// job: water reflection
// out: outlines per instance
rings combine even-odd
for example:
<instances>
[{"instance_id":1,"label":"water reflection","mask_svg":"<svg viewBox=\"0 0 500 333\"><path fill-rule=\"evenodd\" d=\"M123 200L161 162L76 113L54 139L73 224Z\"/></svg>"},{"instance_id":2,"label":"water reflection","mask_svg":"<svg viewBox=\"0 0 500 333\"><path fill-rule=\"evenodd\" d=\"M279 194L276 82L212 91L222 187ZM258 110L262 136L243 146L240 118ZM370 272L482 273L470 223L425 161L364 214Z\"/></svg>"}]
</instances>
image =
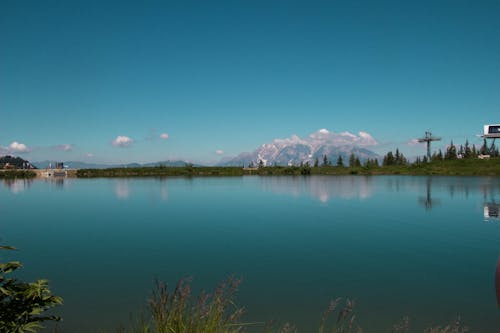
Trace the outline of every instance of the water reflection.
<instances>
[{"instance_id":1,"label":"water reflection","mask_svg":"<svg viewBox=\"0 0 500 333\"><path fill-rule=\"evenodd\" d=\"M316 177L276 177L264 178L262 185L265 190L280 194L290 194L297 196L304 194L308 194L316 198L320 201L325 203L334 198L350 199L355 198L365 199L372 195L372 177L352 177L344 176L340 177L324 176Z\"/></svg>"},{"instance_id":2,"label":"water reflection","mask_svg":"<svg viewBox=\"0 0 500 333\"><path fill-rule=\"evenodd\" d=\"M128 199L130 195L130 191L129 182L127 179L119 179L115 181L115 186L114 188L116 197L119 199Z\"/></svg>"},{"instance_id":3,"label":"water reflection","mask_svg":"<svg viewBox=\"0 0 500 333\"><path fill-rule=\"evenodd\" d=\"M22 192L25 190L30 188L34 180L30 179L4 179L3 182L4 186L10 190L13 194L17 194Z\"/></svg>"},{"instance_id":4,"label":"water reflection","mask_svg":"<svg viewBox=\"0 0 500 333\"><path fill-rule=\"evenodd\" d=\"M49 180L51 183L55 185L56 189L63 190L65 186L65 179L61 177L54 177L54 178Z\"/></svg>"},{"instance_id":5,"label":"water reflection","mask_svg":"<svg viewBox=\"0 0 500 333\"><path fill-rule=\"evenodd\" d=\"M431 195L431 181L432 181L431 177L427 177L426 182L426 196L424 197L420 197L418 202L424 206L426 210L428 210L432 209L433 205L436 205L440 203L440 199L433 199Z\"/></svg>"},{"instance_id":6,"label":"water reflection","mask_svg":"<svg viewBox=\"0 0 500 333\"><path fill-rule=\"evenodd\" d=\"M494 202L488 202L484 204L484 216L486 220L493 220L491 219L498 220L499 218L499 216L500 204L498 204Z\"/></svg>"},{"instance_id":7,"label":"water reflection","mask_svg":"<svg viewBox=\"0 0 500 333\"><path fill-rule=\"evenodd\" d=\"M495 281L496 294L497 304L500 309L500 259L499 257L497 264L496 270Z\"/></svg>"}]
</instances>

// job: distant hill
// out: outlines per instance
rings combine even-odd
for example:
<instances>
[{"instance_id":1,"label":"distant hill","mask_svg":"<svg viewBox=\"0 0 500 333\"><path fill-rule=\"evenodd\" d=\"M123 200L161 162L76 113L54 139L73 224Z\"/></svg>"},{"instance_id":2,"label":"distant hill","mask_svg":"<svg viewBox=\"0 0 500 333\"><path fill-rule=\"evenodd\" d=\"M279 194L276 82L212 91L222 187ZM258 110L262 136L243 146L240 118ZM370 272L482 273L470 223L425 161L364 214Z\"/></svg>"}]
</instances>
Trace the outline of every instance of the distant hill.
<instances>
[{"instance_id":1,"label":"distant hill","mask_svg":"<svg viewBox=\"0 0 500 333\"><path fill-rule=\"evenodd\" d=\"M80 169L97 169L120 168L125 168L148 167L164 166L169 167L180 167L190 163L185 161L172 161L168 160L166 161L162 161L150 163L141 164L137 163L119 164L109 164L89 163L77 161L65 161L64 165L69 168ZM33 162L33 163L37 168L44 169L49 167L50 165L55 166L55 161L47 161Z\"/></svg>"},{"instance_id":2,"label":"distant hill","mask_svg":"<svg viewBox=\"0 0 500 333\"><path fill-rule=\"evenodd\" d=\"M260 160L267 166L276 165L286 166L287 165L297 165L308 162L313 166L316 159L322 165L324 155L333 165L341 155L345 165L348 163L350 154L356 155L362 162L368 159L377 159L381 157L365 147L376 145L376 141L367 133L361 132L357 135L347 132L337 133L331 132L325 129L321 129L305 138L301 138L295 135L289 138L283 139L275 139L273 142L264 144L252 152L248 152L242 153L231 159L226 159L218 163L218 165L225 166L247 166L250 162L257 166Z\"/></svg>"},{"instance_id":3,"label":"distant hill","mask_svg":"<svg viewBox=\"0 0 500 333\"><path fill-rule=\"evenodd\" d=\"M21 169L36 168L30 162L19 157L15 157L8 155L0 157L0 169L4 168L6 164L13 166L17 169Z\"/></svg>"}]
</instances>

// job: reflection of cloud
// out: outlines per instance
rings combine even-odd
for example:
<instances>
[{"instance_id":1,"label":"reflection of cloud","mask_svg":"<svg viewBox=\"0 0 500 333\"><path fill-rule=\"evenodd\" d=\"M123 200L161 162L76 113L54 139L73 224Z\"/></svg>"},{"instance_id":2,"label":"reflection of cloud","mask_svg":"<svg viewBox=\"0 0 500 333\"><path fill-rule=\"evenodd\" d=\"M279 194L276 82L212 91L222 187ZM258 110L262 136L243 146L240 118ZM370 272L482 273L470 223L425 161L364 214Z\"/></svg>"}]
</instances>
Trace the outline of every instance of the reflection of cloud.
<instances>
[{"instance_id":1,"label":"reflection of cloud","mask_svg":"<svg viewBox=\"0 0 500 333\"><path fill-rule=\"evenodd\" d=\"M312 196L323 202L327 202L333 198L341 198L346 199L357 198L364 199L372 196L372 188L371 179L367 177L346 177L316 176L318 177L298 178L279 177L267 178L264 182L264 186L271 191L277 193L282 193L291 194L295 196L302 194L307 194Z\"/></svg>"},{"instance_id":2,"label":"reflection of cloud","mask_svg":"<svg viewBox=\"0 0 500 333\"><path fill-rule=\"evenodd\" d=\"M115 193L117 198L120 199L127 199L130 195L130 190L129 185L127 180L117 180L115 184Z\"/></svg>"}]
</instances>

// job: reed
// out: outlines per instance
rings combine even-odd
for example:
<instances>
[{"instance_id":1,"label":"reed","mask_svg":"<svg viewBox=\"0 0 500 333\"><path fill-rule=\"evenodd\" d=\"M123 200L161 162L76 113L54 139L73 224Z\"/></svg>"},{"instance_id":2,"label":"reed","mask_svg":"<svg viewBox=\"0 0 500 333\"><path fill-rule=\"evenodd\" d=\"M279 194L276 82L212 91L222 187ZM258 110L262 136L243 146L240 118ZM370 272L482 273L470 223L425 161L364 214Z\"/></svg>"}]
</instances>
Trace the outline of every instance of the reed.
<instances>
[{"instance_id":1,"label":"reed","mask_svg":"<svg viewBox=\"0 0 500 333\"><path fill-rule=\"evenodd\" d=\"M143 315L136 320L132 320L128 329L122 327L115 331L119 333L236 333L249 331L267 333L299 333L298 329L291 323L280 325L270 322L247 323L240 321L245 309L235 304L235 299L241 280L231 276L223 282L211 293L201 292L197 297L192 296L191 279L181 279L171 292L165 283L157 281L148 303L149 320ZM361 333L365 332L357 323L357 318L355 312L355 301L347 298L333 299L320 317L317 333ZM458 317L454 322L445 326L428 327L422 333L465 333L470 331ZM403 317L401 321L389 328L388 333L404 333L415 332L410 330L410 317ZM368 328L367 332L371 332Z\"/></svg>"}]
</instances>

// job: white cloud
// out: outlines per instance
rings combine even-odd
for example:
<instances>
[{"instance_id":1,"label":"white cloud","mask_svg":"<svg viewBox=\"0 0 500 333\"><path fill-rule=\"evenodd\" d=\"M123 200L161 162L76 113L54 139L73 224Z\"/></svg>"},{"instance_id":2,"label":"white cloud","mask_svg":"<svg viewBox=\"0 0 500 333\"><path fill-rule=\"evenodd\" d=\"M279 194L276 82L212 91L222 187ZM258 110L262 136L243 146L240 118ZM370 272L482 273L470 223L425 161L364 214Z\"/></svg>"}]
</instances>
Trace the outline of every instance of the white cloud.
<instances>
[{"instance_id":1,"label":"white cloud","mask_svg":"<svg viewBox=\"0 0 500 333\"><path fill-rule=\"evenodd\" d=\"M85 157L90 158L94 157L94 154L90 153L86 153L85 156Z\"/></svg>"},{"instance_id":2,"label":"white cloud","mask_svg":"<svg viewBox=\"0 0 500 333\"><path fill-rule=\"evenodd\" d=\"M130 138L126 136L118 136L112 141L112 145L118 147L127 147L131 145L134 141Z\"/></svg>"},{"instance_id":3,"label":"white cloud","mask_svg":"<svg viewBox=\"0 0 500 333\"><path fill-rule=\"evenodd\" d=\"M411 146L413 146L421 144L418 140L419 139L414 139L410 140L407 144Z\"/></svg>"},{"instance_id":4,"label":"white cloud","mask_svg":"<svg viewBox=\"0 0 500 333\"><path fill-rule=\"evenodd\" d=\"M215 153L218 155L223 155L224 153L224 151L219 149L220 150L216 150Z\"/></svg>"},{"instance_id":5,"label":"white cloud","mask_svg":"<svg viewBox=\"0 0 500 333\"><path fill-rule=\"evenodd\" d=\"M160 139L161 139L165 140L169 138L169 134L167 133L161 133L160 135Z\"/></svg>"},{"instance_id":6,"label":"white cloud","mask_svg":"<svg viewBox=\"0 0 500 333\"><path fill-rule=\"evenodd\" d=\"M61 144L59 145L53 146L52 148L56 150L63 151L72 151L74 148L75 147L71 144Z\"/></svg>"},{"instance_id":7,"label":"white cloud","mask_svg":"<svg viewBox=\"0 0 500 333\"><path fill-rule=\"evenodd\" d=\"M14 142L11 143L8 148L10 152L15 153L27 153L31 151L32 150L25 145L25 144L14 141Z\"/></svg>"},{"instance_id":8,"label":"white cloud","mask_svg":"<svg viewBox=\"0 0 500 333\"><path fill-rule=\"evenodd\" d=\"M359 136L363 142L362 144L365 145L369 145L374 146L372 145L377 145L378 143L369 133L362 131L361 130L358 134Z\"/></svg>"},{"instance_id":9,"label":"white cloud","mask_svg":"<svg viewBox=\"0 0 500 333\"><path fill-rule=\"evenodd\" d=\"M313 144L329 144L335 146L373 146L379 144L369 133L362 131L358 132L358 135L346 131L338 133L328 131L327 129L321 129L317 131L309 135L310 136L306 140Z\"/></svg>"}]
</instances>

